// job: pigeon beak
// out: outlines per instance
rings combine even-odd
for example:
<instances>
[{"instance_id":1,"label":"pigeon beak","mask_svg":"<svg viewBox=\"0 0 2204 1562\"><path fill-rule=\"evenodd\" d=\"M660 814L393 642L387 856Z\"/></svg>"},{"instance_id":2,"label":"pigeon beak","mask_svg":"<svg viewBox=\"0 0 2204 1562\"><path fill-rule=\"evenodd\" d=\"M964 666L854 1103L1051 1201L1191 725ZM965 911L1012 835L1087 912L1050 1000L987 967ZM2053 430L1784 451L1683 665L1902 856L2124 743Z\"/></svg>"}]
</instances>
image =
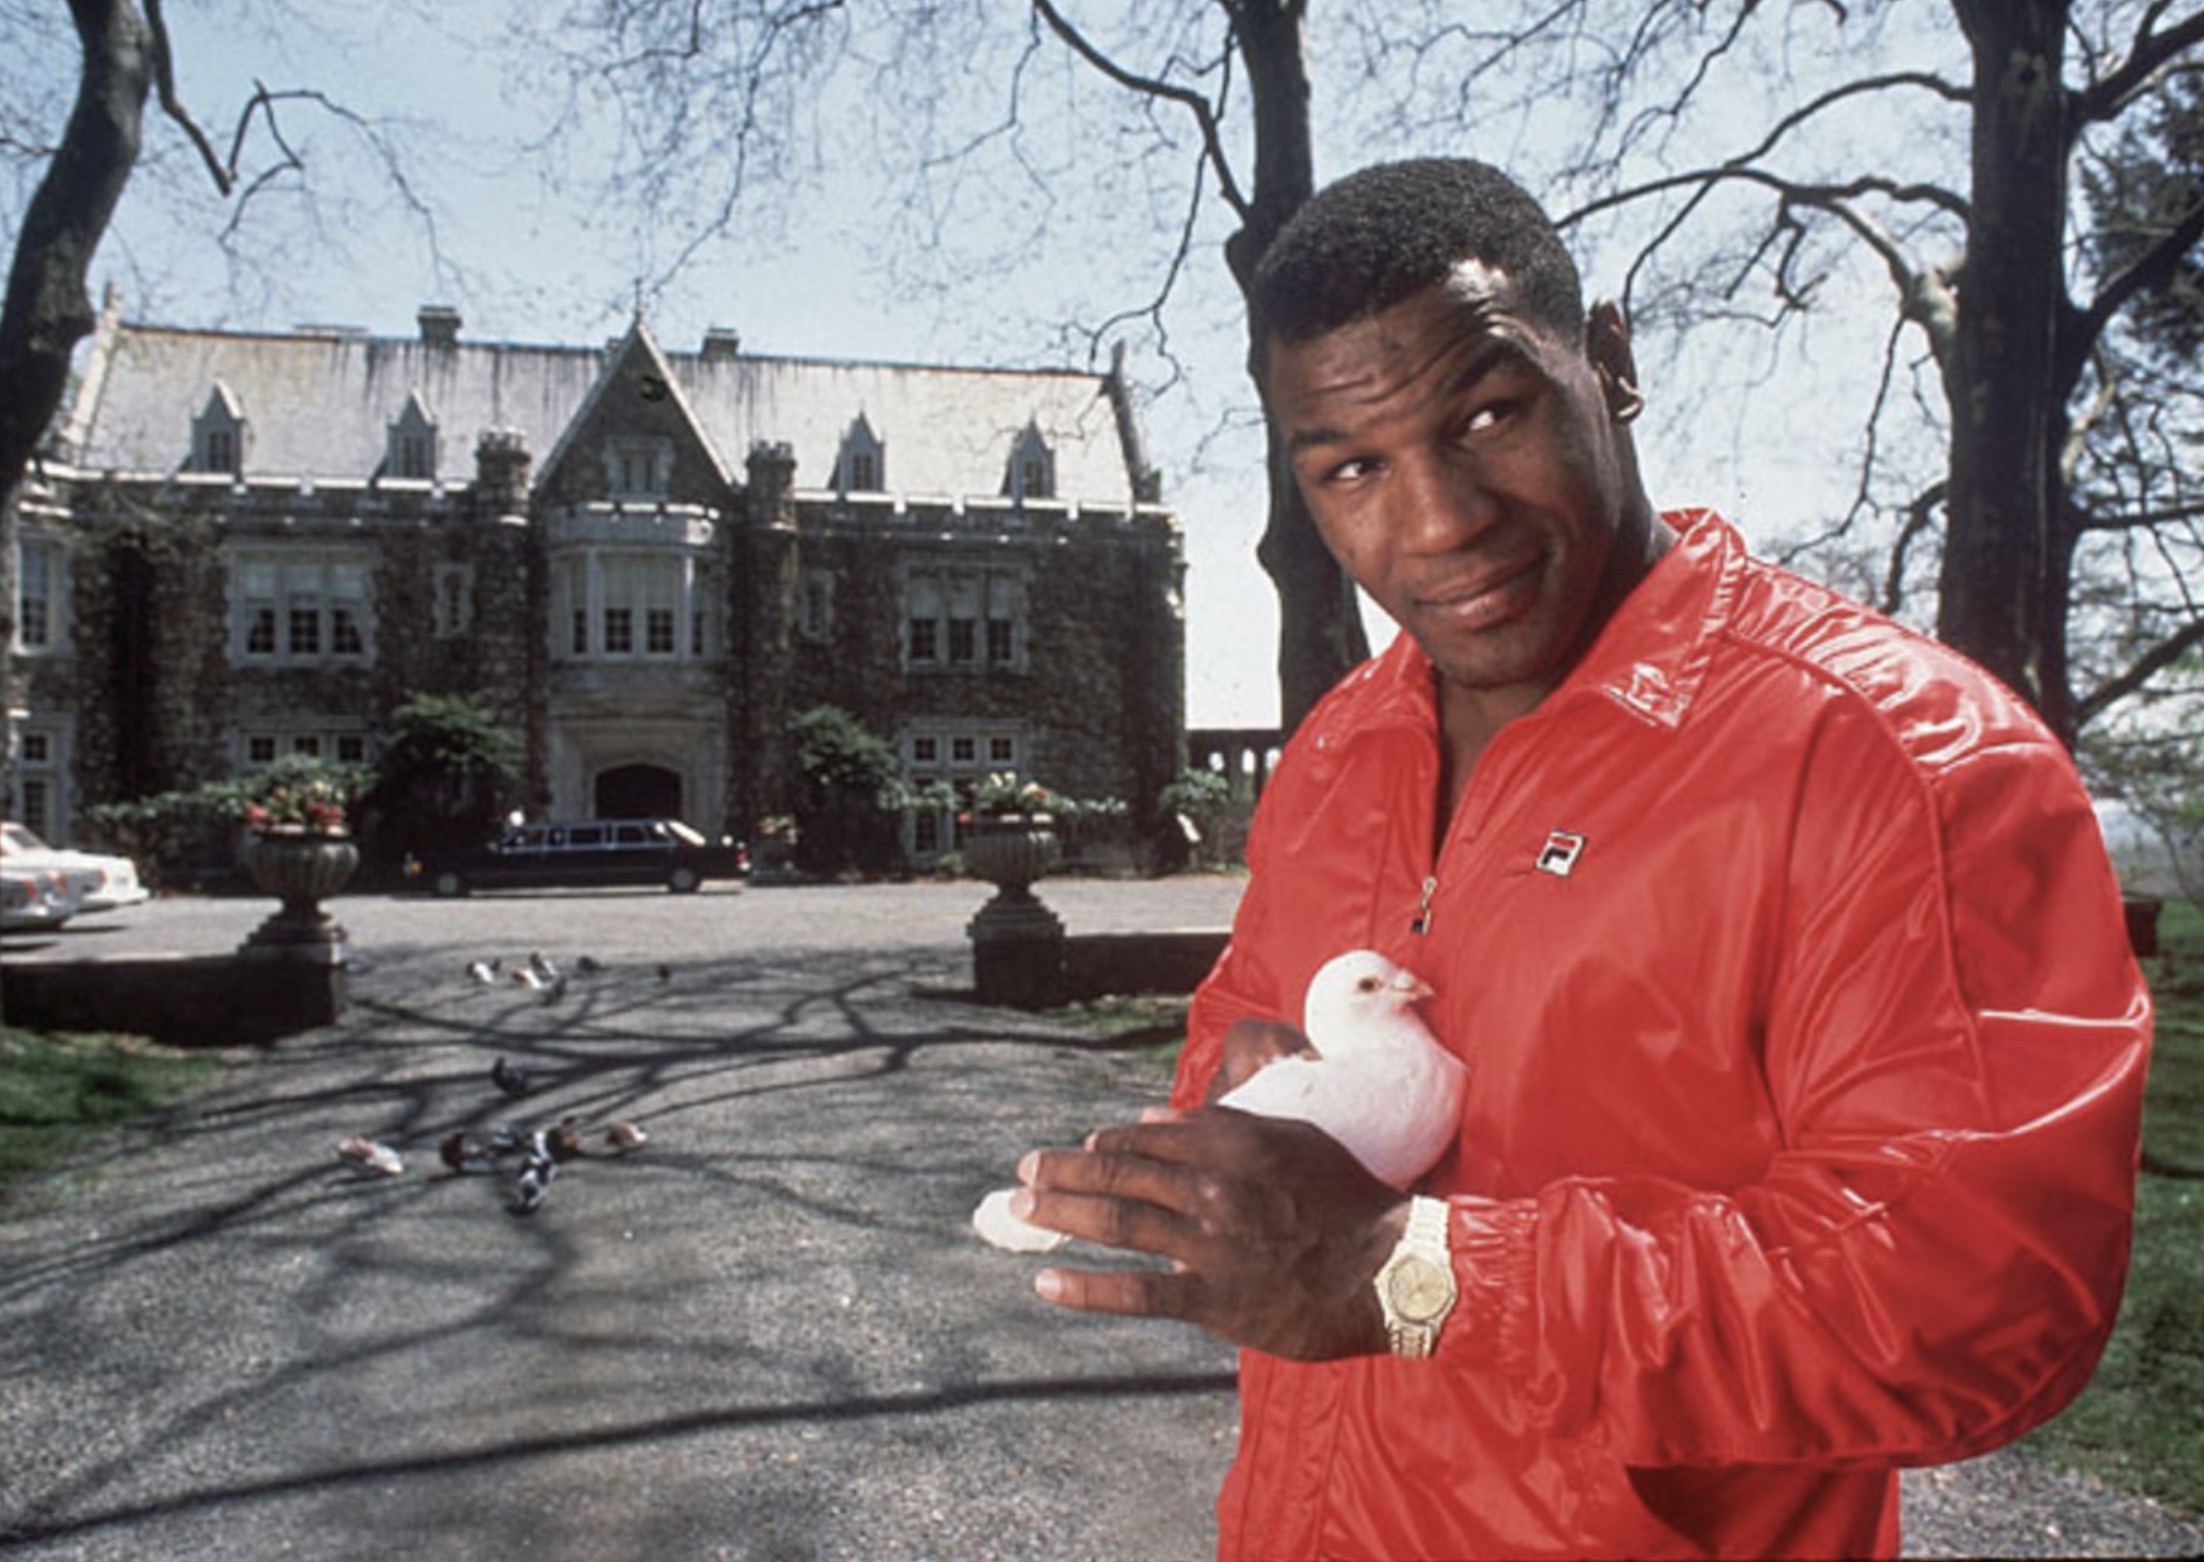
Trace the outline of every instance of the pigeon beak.
<instances>
[{"instance_id":1,"label":"pigeon beak","mask_svg":"<svg viewBox=\"0 0 2204 1562\"><path fill-rule=\"evenodd\" d=\"M1419 1002L1434 995L1433 988L1413 973L1405 970L1399 970L1391 980L1391 985L1405 994L1408 1001Z\"/></svg>"}]
</instances>

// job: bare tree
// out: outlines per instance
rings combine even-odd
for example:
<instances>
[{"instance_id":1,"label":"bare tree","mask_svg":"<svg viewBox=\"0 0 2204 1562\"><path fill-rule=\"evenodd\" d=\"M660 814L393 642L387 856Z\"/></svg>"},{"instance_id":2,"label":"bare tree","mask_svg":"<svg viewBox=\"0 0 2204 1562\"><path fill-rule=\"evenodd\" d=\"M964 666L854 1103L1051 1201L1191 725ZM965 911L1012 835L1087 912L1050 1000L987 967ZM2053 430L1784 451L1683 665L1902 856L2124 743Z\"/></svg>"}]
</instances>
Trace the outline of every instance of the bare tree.
<instances>
[{"instance_id":1,"label":"bare tree","mask_svg":"<svg viewBox=\"0 0 2204 1562\"><path fill-rule=\"evenodd\" d=\"M79 53L75 99L57 138L46 143L34 116L13 104L0 120L0 156L36 175L14 238L6 293L0 303L0 652L0 708L14 684L13 650L17 615L16 531L23 480L66 394L73 351L95 325L88 280L95 255L142 160L149 100L179 136L191 164L225 205L222 245L243 244L245 214L255 201L302 177L307 164L283 122L286 109L297 107L340 120L365 140L380 161L383 173L426 223L427 207L414 197L395 149L376 126L320 91L254 85L223 135L211 134L184 104L177 86L174 43L160 0L67 1ZM49 18L42 6L8 0L10 34L28 40ZM7 757L0 754L0 797L7 795Z\"/></svg>"},{"instance_id":2,"label":"bare tree","mask_svg":"<svg viewBox=\"0 0 2204 1562\"><path fill-rule=\"evenodd\" d=\"M83 63L75 107L22 218L0 315L0 711L12 708L13 660L18 594L16 575L16 498L26 466L65 394L71 351L94 323L86 287L89 265L138 157L143 109L162 61L165 40L129 0L71 0L70 10L82 47ZM12 755L0 746L0 797L7 796Z\"/></svg>"},{"instance_id":3,"label":"bare tree","mask_svg":"<svg viewBox=\"0 0 2204 1562\"><path fill-rule=\"evenodd\" d=\"M1314 160L1306 36L1306 0L1215 0L1226 29L1216 61L1202 72L1217 85L1208 94L1164 71L1151 74L1129 67L1103 51L1050 0L1032 0L1034 11L1066 46L1116 86L1187 116L1198 131L1201 164L1237 223L1223 251L1246 305L1248 372L1259 379L1267 331L1251 296L1256 266L1276 235L1314 192ZM1276 586L1280 610L1278 668L1282 726L1289 732L1338 678L1369 655L1353 585L1322 543L1292 474L1289 458L1274 429L1267 439L1268 515L1257 556ZM1227 145L1224 122L1235 77L1244 82L1252 126L1244 170Z\"/></svg>"},{"instance_id":4,"label":"bare tree","mask_svg":"<svg viewBox=\"0 0 2204 1562\"><path fill-rule=\"evenodd\" d=\"M1863 450L1869 462L1909 336L1922 344L1946 438L1947 469L1896 502L1888 578L1901 584L1918 549L1942 522L1936 578L1938 632L2022 691L2070 743L2081 726L2204 635L2204 620L2186 613L2088 689L2076 690L2069 642L2077 598L2076 564L2090 532L2152 527L2170 518L2148 505L2116 511L2076 503L2075 466L2090 435L2138 416L2131 384L2106 376L2108 336L2126 308L2173 273L2204 236L2204 198L2198 197L2110 270L2080 264L2068 234L2088 218L2078 207L2072 171L2093 137L2163 91L2170 73L2196 70L2204 48L2204 12L2175 17L2173 0L2085 5L2072 0L1951 0L1964 72L1916 68L1868 69L1823 87L1775 119L1734 155L1624 182L1577 213L1579 221L1627 204L1660 203L1663 213L1636 269L1649 273L1657 253L1730 196L1756 203L1758 228L1710 290L1705 270L1682 285L1704 306L1711 290L1729 308L1752 287L1764 288L1777 319L1795 318L1830 274L1833 235L1862 248L1887 275L1896 323ZM1871 168L1836 169L1801 150L1811 141L1891 148L1890 124L1937 113L1963 127L1970 177L1966 188ZM1888 4L1819 7L1833 35L1864 31ZM1754 22L1795 21L1744 0L1733 9L1732 38ZM1871 63L1880 50L1839 46L1836 57ZM1609 141L1618 155L1642 119ZM1705 87L1704 72L1670 106Z\"/></svg>"}]
</instances>

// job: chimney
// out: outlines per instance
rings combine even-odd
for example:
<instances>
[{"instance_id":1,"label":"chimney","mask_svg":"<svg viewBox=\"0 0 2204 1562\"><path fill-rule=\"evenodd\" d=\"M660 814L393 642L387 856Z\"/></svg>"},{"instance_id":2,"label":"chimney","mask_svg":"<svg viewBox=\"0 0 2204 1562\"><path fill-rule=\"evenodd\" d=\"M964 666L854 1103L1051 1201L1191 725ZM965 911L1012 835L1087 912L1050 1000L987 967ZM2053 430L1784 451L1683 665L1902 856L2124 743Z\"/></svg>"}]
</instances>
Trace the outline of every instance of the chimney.
<instances>
[{"instance_id":1,"label":"chimney","mask_svg":"<svg viewBox=\"0 0 2204 1562\"><path fill-rule=\"evenodd\" d=\"M448 306L429 304L419 308L417 317L421 340L430 347L452 347L456 345L458 332L462 322L457 310Z\"/></svg>"},{"instance_id":2,"label":"chimney","mask_svg":"<svg viewBox=\"0 0 2204 1562\"><path fill-rule=\"evenodd\" d=\"M738 355L740 346L740 334L735 328L713 326L706 329L701 352L703 362L731 361Z\"/></svg>"},{"instance_id":3,"label":"chimney","mask_svg":"<svg viewBox=\"0 0 2204 1562\"><path fill-rule=\"evenodd\" d=\"M524 519L528 498L530 457L523 434L518 430L492 429L482 432L475 450L475 491L478 513L489 519Z\"/></svg>"}]
</instances>

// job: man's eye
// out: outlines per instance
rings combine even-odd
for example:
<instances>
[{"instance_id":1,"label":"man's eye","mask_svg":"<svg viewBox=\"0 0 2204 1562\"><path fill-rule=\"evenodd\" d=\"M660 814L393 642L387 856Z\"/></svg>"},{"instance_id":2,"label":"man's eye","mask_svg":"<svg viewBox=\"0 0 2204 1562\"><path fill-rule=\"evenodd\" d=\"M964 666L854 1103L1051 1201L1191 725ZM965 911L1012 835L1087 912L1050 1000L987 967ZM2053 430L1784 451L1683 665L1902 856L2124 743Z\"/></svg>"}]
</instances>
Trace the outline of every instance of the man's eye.
<instances>
[{"instance_id":1,"label":"man's eye","mask_svg":"<svg viewBox=\"0 0 2204 1562\"><path fill-rule=\"evenodd\" d=\"M1514 400L1498 400L1483 404L1470 412L1463 422L1462 429L1464 436L1470 436L1487 432L1514 419L1521 410L1521 403Z\"/></svg>"},{"instance_id":2,"label":"man's eye","mask_svg":"<svg viewBox=\"0 0 2204 1562\"><path fill-rule=\"evenodd\" d=\"M1356 482L1368 477L1375 469L1375 463L1367 458L1356 457L1335 464L1324 473L1324 482L1328 485Z\"/></svg>"}]
</instances>

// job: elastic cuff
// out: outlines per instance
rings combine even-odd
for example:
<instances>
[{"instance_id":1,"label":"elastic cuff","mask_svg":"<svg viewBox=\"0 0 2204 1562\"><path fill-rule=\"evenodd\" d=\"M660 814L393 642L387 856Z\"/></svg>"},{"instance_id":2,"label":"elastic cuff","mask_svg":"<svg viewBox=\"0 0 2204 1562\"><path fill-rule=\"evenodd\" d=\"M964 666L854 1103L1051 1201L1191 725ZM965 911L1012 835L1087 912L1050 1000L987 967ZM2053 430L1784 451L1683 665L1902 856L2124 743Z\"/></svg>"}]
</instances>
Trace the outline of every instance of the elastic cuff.
<instances>
[{"instance_id":1,"label":"elastic cuff","mask_svg":"<svg viewBox=\"0 0 2204 1562\"><path fill-rule=\"evenodd\" d=\"M1457 1195L1450 1200L1450 1241L1459 1297L1453 1313L1442 1330L1438 1355L1441 1360L1466 1366L1495 1366L1514 1376L1527 1366L1530 1355L1528 1329L1536 1267L1535 1240L1539 1216L1533 1202L1502 1202Z\"/></svg>"}]
</instances>

